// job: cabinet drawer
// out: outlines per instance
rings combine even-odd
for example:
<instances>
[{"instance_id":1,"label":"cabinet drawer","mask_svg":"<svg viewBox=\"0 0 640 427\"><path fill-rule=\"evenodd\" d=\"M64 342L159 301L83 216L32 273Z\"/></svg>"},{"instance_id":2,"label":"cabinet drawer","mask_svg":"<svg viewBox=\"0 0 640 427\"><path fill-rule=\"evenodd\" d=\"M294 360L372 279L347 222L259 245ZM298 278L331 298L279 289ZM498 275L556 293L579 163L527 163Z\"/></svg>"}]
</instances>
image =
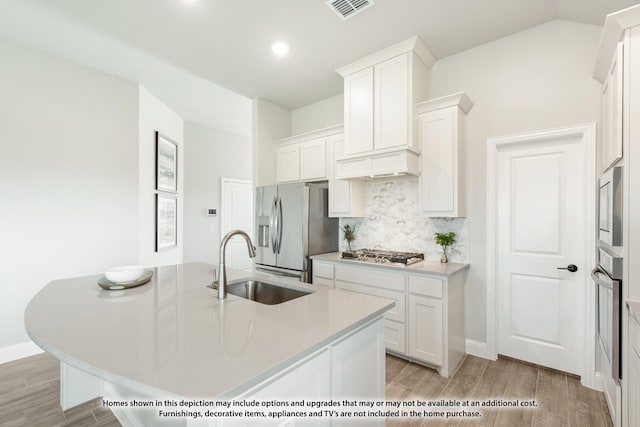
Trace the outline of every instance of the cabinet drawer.
<instances>
[{"instance_id":1,"label":"cabinet drawer","mask_svg":"<svg viewBox=\"0 0 640 427\"><path fill-rule=\"evenodd\" d=\"M319 262L314 260L312 264L314 278L319 277L327 278L333 280L334 276L334 265L330 263Z\"/></svg>"},{"instance_id":2,"label":"cabinet drawer","mask_svg":"<svg viewBox=\"0 0 640 427\"><path fill-rule=\"evenodd\" d=\"M347 266L343 264L335 265L335 278L338 280L368 285L401 292L405 292L405 275L402 273L396 273L390 272L378 267L357 267Z\"/></svg>"},{"instance_id":3,"label":"cabinet drawer","mask_svg":"<svg viewBox=\"0 0 640 427\"><path fill-rule=\"evenodd\" d=\"M434 278L420 275L409 275L409 289L410 293L434 297L438 298L442 298L443 292L443 280Z\"/></svg>"},{"instance_id":4,"label":"cabinet drawer","mask_svg":"<svg viewBox=\"0 0 640 427\"><path fill-rule=\"evenodd\" d=\"M395 321L404 323L406 320L406 294L403 292L398 292L390 290L377 288L359 284L341 281L337 279L335 283L336 289L390 299L395 301L396 305L385 313L385 319L393 320Z\"/></svg>"},{"instance_id":5,"label":"cabinet drawer","mask_svg":"<svg viewBox=\"0 0 640 427\"><path fill-rule=\"evenodd\" d=\"M334 288L334 283L333 279L329 279L322 277L318 277L314 274L312 282L313 285L328 286L326 287Z\"/></svg>"},{"instance_id":6,"label":"cabinet drawer","mask_svg":"<svg viewBox=\"0 0 640 427\"><path fill-rule=\"evenodd\" d=\"M384 332L385 342L385 347L389 350L402 354L406 354L406 328L405 324L391 320L385 318L385 328Z\"/></svg>"}]
</instances>

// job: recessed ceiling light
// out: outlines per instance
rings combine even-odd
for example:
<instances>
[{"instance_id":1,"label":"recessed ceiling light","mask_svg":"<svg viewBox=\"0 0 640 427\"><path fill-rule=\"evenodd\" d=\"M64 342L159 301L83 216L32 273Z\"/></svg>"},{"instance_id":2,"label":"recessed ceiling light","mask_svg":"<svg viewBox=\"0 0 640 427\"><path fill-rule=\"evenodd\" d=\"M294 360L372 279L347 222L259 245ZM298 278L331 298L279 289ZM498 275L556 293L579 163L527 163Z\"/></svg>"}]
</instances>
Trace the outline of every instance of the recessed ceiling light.
<instances>
[{"instance_id":1,"label":"recessed ceiling light","mask_svg":"<svg viewBox=\"0 0 640 427\"><path fill-rule=\"evenodd\" d=\"M287 43L280 41L275 41L271 46L271 48L273 52L276 56L283 57L287 55L290 49L289 45Z\"/></svg>"}]
</instances>

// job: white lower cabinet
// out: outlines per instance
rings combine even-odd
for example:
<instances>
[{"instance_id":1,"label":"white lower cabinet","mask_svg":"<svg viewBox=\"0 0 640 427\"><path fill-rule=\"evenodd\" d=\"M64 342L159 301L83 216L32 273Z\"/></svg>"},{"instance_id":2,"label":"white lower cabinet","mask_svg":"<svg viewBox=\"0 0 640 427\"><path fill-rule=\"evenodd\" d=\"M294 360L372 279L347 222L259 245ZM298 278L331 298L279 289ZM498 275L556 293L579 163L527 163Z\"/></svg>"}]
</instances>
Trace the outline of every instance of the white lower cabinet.
<instances>
[{"instance_id":1,"label":"white lower cabinet","mask_svg":"<svg viewBox=\"0 0 640 427\"><path fill-rule=\"evenodd\" d=\"M464 321L464 284L466 280L466 269L449 276L426 273L419 273L400 271L371 264L348 264L344 262L333 262L334 285L336 289L386 298L395 301L395 307L386 312L384 322L384 335L385 347L388 352L435 367L442 376L449 376L454 372L465 354ZM317 277L314 271L314 283L321 284L328 278ZM330 263L329 261L313 259L313 264L324 265Z\"/></svg>"},{"instance_id":2,"label":"white lower cabinet","mask_svg":"<svg viewBox=\"0 0 640 427\"><path fill-rule=\"evenodd\" d=\"M384 330L385 340L385 348L393 352L401 354L406 353L406 326L404 322L399 322L387 319L385 319L385 326Z\"/></svg>"},{"instance_id":3,"label":"white lower cabinet","mask_svg":"<svg viewBox=\"0 0 640 427\"><path fill-rule=\"evenodd\" d=\"M409 295L409 324L415 326L410 328L409 345L408 353L410 357L422 360L435 365L442 365L443 359L443 333L442 300L416 295Z\"/></svg>"},{"instance_id":4,"label":"white lower cabinet","mask_svg":"<svg viewBox=\"0 0 640 427\"><path fill-rule=\"evenodd\" d=\"M633 316L629 316L629 335L630 339L629 352L629 380L628 413L629 421L628 426L640 426L640 324Z\"/></svg>"},{"instance_id":5,"label":"white lower cabinet","mask_svg":"<svg viewBox=\"0 0 640 427\"><path fill-rule=\"evenodd\" d=\"M324 286L334 288L334 267L333 263L329 263L320 261L312 261L312 284Z\"/></svg>"},{"instance_id":6,"label":"white lower cabinet","mask_svg":"<svg viewBox=\"0 0 640 427\"><path fill-rule=\"evenodd\" d=\"M629 426L640 426L640 355L636 352L632 350L630 360L630 369L629 402L636 402L629 405Z\"/></svg>"}]
</instances>

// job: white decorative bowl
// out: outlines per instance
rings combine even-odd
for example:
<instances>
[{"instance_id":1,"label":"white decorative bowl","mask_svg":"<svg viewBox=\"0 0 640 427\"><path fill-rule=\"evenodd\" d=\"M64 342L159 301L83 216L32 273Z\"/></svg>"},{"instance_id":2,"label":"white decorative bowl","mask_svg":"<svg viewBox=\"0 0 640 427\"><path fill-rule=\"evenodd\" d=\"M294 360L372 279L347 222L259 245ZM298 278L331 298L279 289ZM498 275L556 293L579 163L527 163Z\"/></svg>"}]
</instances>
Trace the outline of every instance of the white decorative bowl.
<instances>
[{"instance_id":1,"label":"white decorative bowl","mask_svg":"<svg viewBox=\"0 0 640 427\"><path fill-rule=\"evenodd\" d=\"M144 274L145 270L144 266L124 266L118 267L111 268L105 271L105 277L110 281L114 283L121 283L130 282L134 281L139 278Z\"/></svg>"}]
</instances>

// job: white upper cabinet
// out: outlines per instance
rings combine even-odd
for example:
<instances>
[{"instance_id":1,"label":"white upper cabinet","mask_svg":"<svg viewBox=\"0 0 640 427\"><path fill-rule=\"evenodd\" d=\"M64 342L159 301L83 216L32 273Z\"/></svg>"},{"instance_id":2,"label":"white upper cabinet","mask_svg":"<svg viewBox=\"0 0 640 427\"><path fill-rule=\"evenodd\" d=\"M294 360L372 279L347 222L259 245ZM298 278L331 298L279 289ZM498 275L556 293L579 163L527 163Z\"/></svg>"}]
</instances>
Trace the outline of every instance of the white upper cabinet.
<instances>
[{"instance_id":1,"label":"white upper cabinet","mask_svg":"<svg viewBox=\"0 0 640 427\"><path fill-rule=\"evenodd\" d=\"M408 110L409 104L408 81L408 54L403 54L374 66L374 92L375 96L374 109L374 148L378 150L383 149L406 146L411 146L409 139L409 119Z\"/></svg>"},{"instance_id":2,"label":"white upper cabinet","mask_svg":"<svg viewBox=\"0 0 640 427\"><path fill-rule=\"evenodd\" d=\"M276 151L276 179L278 183L301 181L321 181L329 179L330 165L328 161L328 137L337 133L342 133L343 127L340 125L282 139L275 142L277 146Z\"/></svg>"},{"instance_id":3,"label":"white upper cabinet","mask_svg":"<svg viewBox=\"0 0 640 427\"><path fill-rule=\"evenodd\" d=\"M420 210L422 214L434 217L464 217L466 213L466 143L465 139L466 115L473 105L470 99L463 93L459 93L418 104L420 143L422 147L421 160L421 172L419 184L420 200Z\"/></svg>"},{"instance_id":4,"label":"white upper cabinet","mask_svg":"<svg viewBox=\"0 0 640 427\"><path fill-rule=\"evenodd\" d=\"M278 183L297 181L300 181L300 148L298 144L288 145L289 146L278 147L276 150L276 178Z\"/></svg>"},{"instance_id":5,"label":"white upper cabinet","mask_svg":"<svg viewBox=\"0 0 640 427\"><path fill-rule=\"evenodd\" d=\"M345 123L344 127L349 143L349 147L347 151L355 154L368 152L372 151L374 146L373 137L374 101L374 72L373 68L367 68L351 75L345 77L344 82Z\"/></svg>"},{"instance_id":6,"label":"white upper cabinet","mask_svg":"<svg viewBox=\"0 0 640 427\"><path fill-rule=\"evenodd\" d=\"M304 142L300 144L300 180L305 181L323 180L327 179L327 143L326 138L322 138Z\"/></svg>"},{"instance_id":7,"label":"white upper cabinet","mask_svg":"<svg viewBox=\"0 0 640 427\"><path fill-rule=\"evenodd\" d=\"M623 138L622 134L623 92L623 42L619 42L613 55L602 89L602 108L603 116L602 121L603 127L601 156L601 166L603 171L614 165L616 162L622 158L622 152Z\"/></svg>"},{"instance_id":8,"label":"white upper cabinet","mask_svg":"<svg viewBox=\"0 0 640 427\"><path fill-rule=\"evenodd\" d=\"M328 195L329 199L329 217L364 217L364 183L356 181L337 179L335 177L335 159L343 156L344 150L344 138L343 134L337 134L329 138L329 165L330 163L329 191Z\"/></svg>"},{"instance_id":9,"label":"white upper cabinet","mask_svg":"<svg viewBox=\"0 0 640 427\"><path fill-rule=\"evenodd\" d=\"M345 133L344 156L338 159L337 174L340 178L364 178L387 175L402 174L418 175L419 171L418 160L420 149L417 134L417 117L415 109L416 103L426 100L428 96L429 71L435 60L419 38L414 37L350 64L337 70L344 78Z\"/></svg>"}]
</instances>

